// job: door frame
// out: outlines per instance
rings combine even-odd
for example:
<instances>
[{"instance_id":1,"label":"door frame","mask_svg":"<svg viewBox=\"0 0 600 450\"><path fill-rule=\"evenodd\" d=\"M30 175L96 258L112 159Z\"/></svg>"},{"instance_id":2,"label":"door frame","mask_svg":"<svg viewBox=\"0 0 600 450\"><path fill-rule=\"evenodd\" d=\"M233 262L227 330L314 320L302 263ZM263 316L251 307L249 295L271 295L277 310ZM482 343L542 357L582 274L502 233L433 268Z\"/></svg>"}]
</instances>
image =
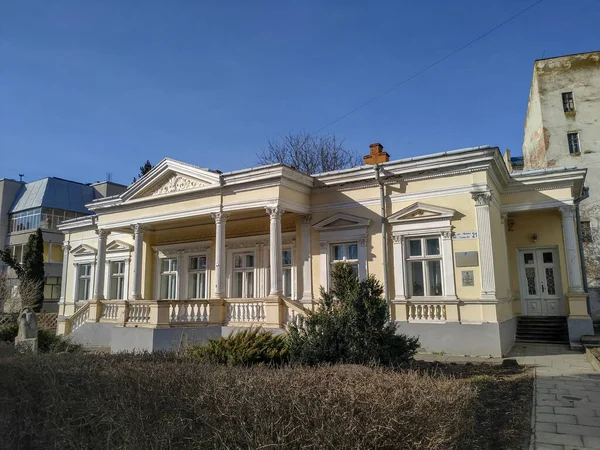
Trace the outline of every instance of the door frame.
<instances>
[{"instance_id":1,"label":"door frame","mask_svg":"<svg viewBox=\"0 0 600 450\"><path fill-rule=\"evenodd\" d=\"M559 316L565 315L565 300L562 288L562 274L560 262L560 253L558 244L553 246L541 246L519 247L516 248L517 269L519 286L521 309L521 315L526 316L530 316L526 313L525 296L524 290L525 288L521 274L523 266L520 256L522 252L531 251L535 253L538 251L551 250L556 251L556 259L557 281L556 286L559 299ZM536 262L536 268L538 268L537 260Z\"/></svg>"}]
</instances>

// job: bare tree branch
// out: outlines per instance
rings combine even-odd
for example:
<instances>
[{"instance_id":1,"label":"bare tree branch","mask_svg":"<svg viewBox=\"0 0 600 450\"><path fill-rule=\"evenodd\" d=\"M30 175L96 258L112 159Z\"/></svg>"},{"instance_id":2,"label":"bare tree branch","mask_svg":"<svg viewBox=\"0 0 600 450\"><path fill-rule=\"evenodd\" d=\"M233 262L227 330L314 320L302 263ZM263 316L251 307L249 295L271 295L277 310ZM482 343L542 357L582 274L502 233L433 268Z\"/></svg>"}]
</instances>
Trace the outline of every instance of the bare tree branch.
<instances>
[{"instance_id":1,"label":"bare tree branch","mask_svg":"<svg viewBox=\"0 0 600 450\"><path fill-rule=\"evenodd\" d=\"M258 164L272 164L279 163L287 165L307 174L312 174L337 170L355 166L362 164L362 158L355 152L348 149L344 146L344 139L340 139L333 135L328 134L318 135L313 135L305 131L296 133L291 132L286 135L268 140L266 149L257 153Z\"/></svg>"}]
</instances>

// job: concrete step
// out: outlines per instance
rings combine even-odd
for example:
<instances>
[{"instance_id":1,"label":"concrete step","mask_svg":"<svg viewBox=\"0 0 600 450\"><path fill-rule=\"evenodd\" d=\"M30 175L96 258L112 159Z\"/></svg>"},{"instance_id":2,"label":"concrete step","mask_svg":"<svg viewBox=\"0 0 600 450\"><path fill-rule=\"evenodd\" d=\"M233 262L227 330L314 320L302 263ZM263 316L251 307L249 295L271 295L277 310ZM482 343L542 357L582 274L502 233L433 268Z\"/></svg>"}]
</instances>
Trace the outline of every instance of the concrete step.
<instances>
[{"instance_id":1,"label":"concrete step","mask_svg":"<svg viewBox=\"0 0 600 450\"><path fill-rule=\"evenodd\" d=\"M517 342L552 343L569 343L568 333L568 329L566 317L557 316L547 317L539 317L523 316L518 318L517 324L516 339Z\"/></svg>"}]
</instances>

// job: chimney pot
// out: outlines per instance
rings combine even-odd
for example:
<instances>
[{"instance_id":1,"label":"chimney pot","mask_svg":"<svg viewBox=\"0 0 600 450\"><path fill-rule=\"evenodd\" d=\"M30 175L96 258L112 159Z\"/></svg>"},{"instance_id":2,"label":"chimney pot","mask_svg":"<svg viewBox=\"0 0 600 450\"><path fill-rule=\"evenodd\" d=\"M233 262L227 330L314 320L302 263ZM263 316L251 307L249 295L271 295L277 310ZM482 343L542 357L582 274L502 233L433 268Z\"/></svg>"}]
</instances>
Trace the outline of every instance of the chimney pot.
<instances>
[{"instance_id":1,"label":"chimney pot","mask_svg":"<svg viewBox=\"0 0 600 450\"><path fill-rule=\"evenodd\" d=\"M363 157L364 163L373 165L383 163L389 161L389 154L383 151L383 146L379 143L374 143L369 146L370 150L370 154Z\"/></svg>"}]
</instances>

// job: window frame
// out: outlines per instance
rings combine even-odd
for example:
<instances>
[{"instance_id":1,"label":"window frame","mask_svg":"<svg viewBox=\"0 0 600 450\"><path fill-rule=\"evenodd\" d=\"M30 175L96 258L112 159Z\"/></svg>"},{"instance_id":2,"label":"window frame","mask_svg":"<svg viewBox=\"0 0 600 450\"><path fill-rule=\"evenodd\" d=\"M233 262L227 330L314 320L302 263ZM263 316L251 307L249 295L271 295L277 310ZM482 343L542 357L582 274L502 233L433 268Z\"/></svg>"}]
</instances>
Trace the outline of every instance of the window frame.
<instances>
[{"instance_id":1,"label":"window frame","mask_svg":"<svg viewBox=\"0 0 600 450\"><path fill-rule=\"evenodd\" d=\"M571 155L577 155L581 154L581 140L578 131L574 131L570 132L567 132L567 139L569 151L570 156ZM572 143L571 136L575 136L576 140L577 151L572 151Z\"/></svg>"},{"instance_id":2,"label":"window frame","mask_svg":"<svg viewBox=\"0 0 600 450\"><path fill-rule=\"evenodd\" d=\"M190 253L186 254L185 265L185 269L186 279L184 280L185 286L185 300L207 300L210 296L210 290L209 275L210 271L209 262L209 255L205 252L200 252L196 253ZM203 297L193 296L190 293L190 286L191 274L196 275L200 274L204 272L204 288ZM196 269L192 270L190 267L191 258L205 258L205 265L204 269ZM199 292L199 288L197 286L197 293Z\"/></svg>"},{"instance_id":3,"label":"window frame","mask_svg":"<svg viewBox=\"0 0 600 450\"><path fill-rule=\"evenodd\" d=\"M158 300L167 300L171 301L178 300L180 296L179 293L179 287L180 277L179 273L181 265L179 256L174 255L159 258L159 278L158 283L159 285ZM175 290L173 298L170 298L171 291L170 281L173 276L175 280ZM166 287L167 296L163 298L163 277L166 277L168 283ZM167 271L163 270L163 261L169 261ZM173 262L176 262L176 267L173 271Z\"/></svg>"},{"instance_id":4,"label":"window frame","mask_svg":"<svg viewBox=\"0 0 600 450\"><path fill-rule=\"evenodd\" d=\"M112 259L114 260L107 261L108 269L107 273L108 281L105 298L109 300L125 300L127 295L126 294L126 274L128 266L124 259ZM122 264L122 272L114 274L112 270L114 264ZM117 290L115 298L113 298L113 289L115 281L117 284ZM118 284L121 284L121 294L119 298L119 291Z\"/></svg>"},{"instance_id":5,"label":"window frame","mask_svg":"<svg viewBox=\"0 0 600 450\"><path fill-rule=\"evenodd\" d=\"M77 287L76 294L76 302L83 302L91 300L93 297L93 284L94 276L93 272L94 262L88 261L90 262L81 262L77 264L77 272L76 283ZM87 280L86 298L82 298L81 281L82 279ZM82 267L89 266L89 274L85 275L82 275Z\"/></svg>"},{"instance_id":6,"label":"window frame","mask_svg":"<svg viewBox=\"0 0 600 450\"><path fill-rule=\"evenodd\" d=\"M406 273L406 278L408 281L408 294L409 298L433 298L444 297L445 290L443 257L442 252L442 240L440 235L429 234L420 236L411 236L406 238L407 245L405 249ZM441 294L432 294L430 291L430 270L428 262L438 260L440 268L440 276ZM415 295L413 291L413 279L414 275L412 262L420 262L423 280L423 295ZM427 251L427 240L437 239L438 245L439 253L430 256ZM421 246L421 255L411 255L411 242L420 242Z\"/></svg>"},{"instance_id":7,"label":"window frame","mask_svg":"<svg viewBox=\"0 0 600 450\"><path fill-rule=\"evenodd\" d=\"M561 95L563 107L563 112L568 113L576 112L575 111L574 96L572 91L567 91L569 92L562 92Z\"/></svg>"},{"instance_id":8,"label":"window frame","mask_svg":"<svg viewBox=\"0 0 600 450\"><path fill-rule=\"evenodd\" d=\"M257 282L259 270L258 252L256 248L240 248L231 252L231 281L230 298L242 298L247 299L260 298L258 291L258 284ZM242 273L242 292L240 293L236 292L236 274ZM248 273L252 273L252 296L248 296L248 279ZM235 259L237 255L242 255L243 267L235 268ZM253 260L253 264L250 268L246 264L246 257L252 254Z\"/></svg>"},{"instance_id":9,"label":"window frame","mask_svg":"<svg viewBox=\"0 0 600 450\"><path fill-rule=\"evenodd\" d=\"M331 277L332 269L335 264L342 263L348 263L356 267L356 274L358 277L360 262L358 252L359 243L358 240L349 240L351 241L343 242L331 243L329 246L329 264L330 266L329 271L330 283L331 281ZM333 248L342 246L342 259L333 259ZM356 258L349 258L349 246L356 246Z\"/></svg>"}]
</instances>

